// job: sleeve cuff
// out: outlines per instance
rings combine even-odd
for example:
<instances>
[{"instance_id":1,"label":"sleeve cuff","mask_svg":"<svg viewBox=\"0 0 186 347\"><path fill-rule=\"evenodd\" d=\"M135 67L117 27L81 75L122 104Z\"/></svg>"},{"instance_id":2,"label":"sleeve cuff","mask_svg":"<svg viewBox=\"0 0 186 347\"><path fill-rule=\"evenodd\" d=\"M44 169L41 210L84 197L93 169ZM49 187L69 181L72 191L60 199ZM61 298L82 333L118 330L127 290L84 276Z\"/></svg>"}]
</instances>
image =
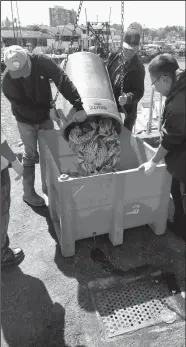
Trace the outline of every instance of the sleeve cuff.
<instances>
[{"instance_id":1,"label":"sleeve cuff","mask_svg":"<svg viewBox=\"0 0 186 347\"><path fill-rule=\"evenodd\" d=\"M83 105L83 103L77 103L79 104L75 103L73 106L76 110L77 111L84 110Z\"/></svg>"}]
</instances>

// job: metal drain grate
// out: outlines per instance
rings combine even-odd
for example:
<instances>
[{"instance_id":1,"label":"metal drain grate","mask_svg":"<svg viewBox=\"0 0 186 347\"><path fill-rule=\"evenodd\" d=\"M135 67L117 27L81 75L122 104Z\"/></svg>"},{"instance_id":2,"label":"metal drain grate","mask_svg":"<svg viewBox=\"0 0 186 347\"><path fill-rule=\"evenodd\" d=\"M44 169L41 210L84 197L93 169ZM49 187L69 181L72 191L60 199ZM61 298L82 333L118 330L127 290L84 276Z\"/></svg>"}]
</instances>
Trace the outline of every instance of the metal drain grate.
<instances>
[{"instance_id":1,"label":"metal drain grate","mask_svg":"<svg viewBox=\"0 0 186 347\"><path fill-rule=\"evenodd\" d=\"M180 312L177 305L174 297L170 297L170 293L166 285L161 283L155 284L138 281L123 286L122 288L116 288L100 290L93 293L95 305L98 312L102 319L108 338L112 337L131 331L136 330L163 322L171 323L177 319Z\"/></svg>"}]
</instances>

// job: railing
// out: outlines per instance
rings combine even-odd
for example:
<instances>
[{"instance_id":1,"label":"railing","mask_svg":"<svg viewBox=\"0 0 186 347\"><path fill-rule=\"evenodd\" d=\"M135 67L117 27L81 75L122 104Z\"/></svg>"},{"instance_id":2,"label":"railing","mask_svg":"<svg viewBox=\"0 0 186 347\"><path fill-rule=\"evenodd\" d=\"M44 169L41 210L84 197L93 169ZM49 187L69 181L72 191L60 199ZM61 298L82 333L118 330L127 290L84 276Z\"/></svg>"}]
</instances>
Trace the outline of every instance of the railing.
<instances>
[{"instance_id":1,"label":"railing","mask_svg":"<svg viewBox=\"0 0 186 347\"><path fill-rule=\"evenodd\" d=\"M152 89L150 103L149 114L149 118L147 124L147 134L150 134L152 129L152 125L153 111L154 100L155 88L153 87ZM159 108L158 113L158 131L160 131L162 123L162 106L163 102L162 98L162 94L160 94Z\"/></svg>"}]
</instances>

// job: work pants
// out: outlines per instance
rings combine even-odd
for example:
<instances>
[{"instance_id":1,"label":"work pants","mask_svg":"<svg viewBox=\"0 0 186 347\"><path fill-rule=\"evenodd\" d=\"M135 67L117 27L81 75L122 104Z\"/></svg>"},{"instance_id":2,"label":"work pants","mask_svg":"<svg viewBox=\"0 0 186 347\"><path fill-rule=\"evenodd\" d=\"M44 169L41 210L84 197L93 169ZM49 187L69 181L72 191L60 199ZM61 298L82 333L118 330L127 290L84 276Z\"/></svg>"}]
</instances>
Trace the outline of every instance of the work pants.
<instances>
[{"instance_id":1,"label":"work pants","mask_svg":"<svg viewBox=\"0 0 186 347\"><path fill-rule=\"evenodd\" d=\"M50 119L49 119L40 124L32 124L17 122L18 128L20 135L20 137L22 141L24 146L24 150L22 162L24 167L32 166L38 163L39 163L39 156L37 148L38 138L38 131L42 129L47 130L53 129L54 128L54 124L52 120Z\"/></svg>"},{"instance_id":2,"label":"work pants","mask_svg":"<svg viewBox=\"0 0 186 347\"><path fill-rule=\"evenodd\" d=\"M179 223L180 222L182 221L185 211L185 196L184 198L185 189L186 189L184 184L177 180L178 179L173 178L172 183L171 190L171 194L173 199L175 210L174 217L174 221Z\"/></svg>"},{"instance_id":3,"label":"work pants","mask_svg":"<svg viewBox=\"0 0 186 347\"><path fill-rule=\"evenodd\" d=\"M10 178L8 167L1 171L1 259L4 256L8 248L9 244L8 229L9 221L10 201L10 191L11 187Z\"/></svg>"}]
</instances>

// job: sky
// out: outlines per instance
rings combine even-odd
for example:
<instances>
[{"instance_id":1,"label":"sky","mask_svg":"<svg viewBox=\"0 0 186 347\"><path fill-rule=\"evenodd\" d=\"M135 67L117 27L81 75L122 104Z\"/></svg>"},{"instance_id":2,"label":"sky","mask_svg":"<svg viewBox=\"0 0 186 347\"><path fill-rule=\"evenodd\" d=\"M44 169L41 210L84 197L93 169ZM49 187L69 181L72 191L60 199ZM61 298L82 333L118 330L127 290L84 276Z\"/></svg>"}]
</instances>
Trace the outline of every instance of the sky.
<instances>
[{"instance_id":1,"label":"sky","mask_svg":"<svg viewBox=\"0 0 186 347\"><path fill-rule=\"evenodd\" d=\"M143 26L156 29L160 27L175 25L180 25L185 27L185 1L124 1L124 28L126 28L133 22L138 22ZM79 1L17 1L21 25L38 24L42 24L49 25L49 7L54 7L54 5L62 6L67 9L73 9L77 11L79 5ZM115 23L120 24L121 20L121 1L92 1L84 1L80 17L79 24L85 24L85 9L86 7L88 21L97 21L97 15L98 17L98 21L108 21L110 8L111 6L111 24ZM7 17L11 20L11 1L1 1L1 21ZM13 6L14 18L17 17L16 6L16 1L12 1Z\"/></svg>"}]
</instances>

